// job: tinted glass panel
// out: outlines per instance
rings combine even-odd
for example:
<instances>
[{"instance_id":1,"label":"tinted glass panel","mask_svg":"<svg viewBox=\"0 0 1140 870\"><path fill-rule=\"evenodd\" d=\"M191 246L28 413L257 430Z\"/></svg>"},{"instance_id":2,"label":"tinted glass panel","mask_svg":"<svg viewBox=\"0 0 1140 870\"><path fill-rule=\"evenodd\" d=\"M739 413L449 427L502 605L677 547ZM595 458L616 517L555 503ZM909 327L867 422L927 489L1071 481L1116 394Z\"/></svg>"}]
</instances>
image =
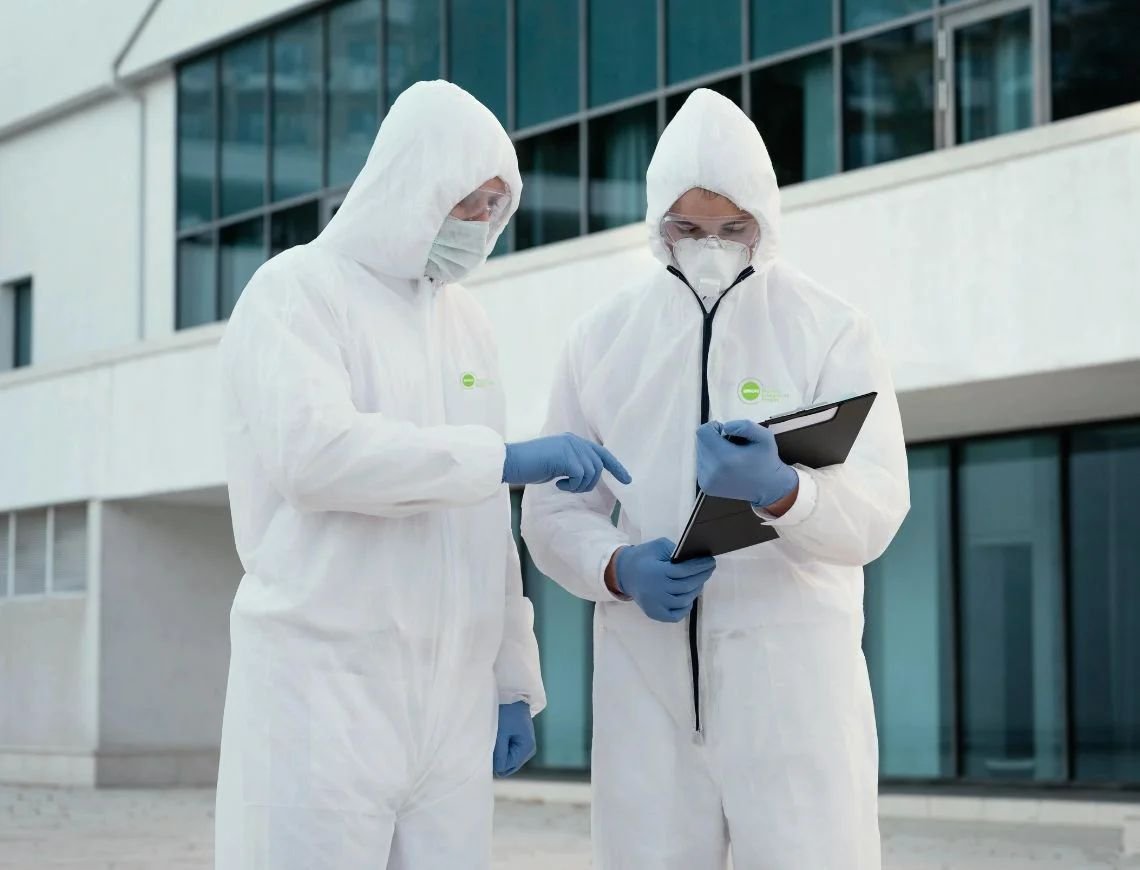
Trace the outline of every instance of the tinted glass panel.
<instances>
[{"instance_id":1,"label":"tinted glass panel","mask_svg":"<svg viewBox=\"0 0 1140 870\"><path fill-rule=\"evenodd\" d=\"M832 34L832 0L752 0L751 7L752 37L752 57L758 58L788 50L826 38Z\"/></svg>"},{"instance_id":2,"label":"tinted glass panel","mask_svg":"<svg viewBox=\"0 0 1140 870\"><path fill-rule=\"evenodd\" d=\"M742 87L740 76L732 76L732 77L701 86L726 96L739 106L741 102ZM689 90L671 95L666 98L666 122L672 119L693 91Z\"/></svg>"},{"instance_id":3,"label":"tinted glass panel","mask_svg":"<svg viewBox=\"0 0 1140 870\"><path fill-rule=\"evenodd\" d=\"M667 80L671 83L684 81L728 67L742 63L741 25L741 0L705 0L700 4L685 0L667 0L666 7L667 33Z\"/></svg>"},{"instance_id":4,"label":"tinted glass panel","mask_svg":"<svg viewBox=\"0 0 1140 870\"><path fill-rule=\"evenodd\" d=\"M1072 453L1069 466L1073 637L1074 775L1077 780L1088 782L1140 783L1140 551L1140 426L1134 426L1080 430L1071 436Z\"/></svg>"},{"instance_id":5,"label":"tinted glass panel","mask_svg":"<svg viewBox=\"0 0 1140 870\"><path fill-rule=\"evenodd\" d=\"M450 0L449 71L450 79L471 93L496 114L502 124L507 125L507 0Z\"/></svg>"},{"instance_id":6,"label":"tinted glass panel","mask_svg":"<svg viewBox=\"0 0 1140 870\"><path fill-rule=\"evenodd\" d=\"M221 229L220 236L219 263L221 308L220 315L222 319L228 318L240 294L258 267L265 261L264 234L264 218L258 218Z\"/></svg>"},{"instance_id":7,"label":"tinted glass panel","mask_svg":"<svg viewBox=\"0 0 1140 870\"><path fill-rule=\"evenodd\" d=\"M931 9L933 0L842 0L844 29L848 31L876 25L898 17Z\"/></svg>"},{"instance_id":8,"label":"tinted glass panel","mask_svg":"<svg viewBox=\"0 0 1140 870\"><path fill-rule=\"evenodd\" d=\"M323 38L321 18L315 17L278 31L273 38L273 198L278 201L320 189L322 185L322 160L320 150L322 116L321 89L323 70Z\"/></svg>"},{"instance_id":9,"label":"tinted glass panel","mask_svg":"<svg viewBox=\"0 0 1140 870\"><path fill-rule=\"evenodd\" d=\"M955 139L957 143L965 143L1029 127L1033 122L1033 73L1031 43L1031 12L1024 11L956 29L954 36Z\"/></svg>"},{"instance_id":10,"label":"tinted glass panel","mask_svg":"<svg viewBox=\"0 0 1140 870\"><path fill-rule=\"evenodd\" d=\"M656 141L657 103L651 103L591 121L589 135L589 230L595 231L643 220L646 212L646 194L645 175Z\"/></svg>"},{"instance_id":11,"label":"tinted glass panel","mask_svg":"<svg viewBox=\"0 0 1140 870\"><path fill-rule=\"evenodd\" d=\"M217 128L216 120L217 70L215 58L211 57L181 68L178 77L178 227L184 227L213 219L213 200L216 168Z\"/></svg>"},{"instance_id":12,"label":"tinted glass panel","mask_svg":"<svg viewBox=\"0 0 1140 870\"><path fill-rule=\"evenodd\" d=\"M932 39L932 25L926 23L878 35L844 47L844 161L847 168L857 168L932 150L934 143L934 93Z\"/></svg>"},{"instance_id":13,"label":"tinted glass panel","mask_svg":"<svg viewBox=\"0 0 1140 870\"><path fill-rule=\"evenodd\" d=\"M222 80L221 97L222 112L221 147L221 210L223 215L236 213L261 206L265 202L267 165L266 154L266 109L267 41L263 38L241 43L223 52L221 59Z\"/></svg>"},{"instance_id":14,"label":"tinted glass panel","mask_svg":"<svg viewBox=\"0 0 1140 870\"><path fill-rule=\"evenodd\" d=\"M1140 4L1134 0L1051 0L1052 32L1051 44L1052 110L1056 120L1140 100L1140 51L1137 46L1137 38L1140 33Z\"/></svg>"},{"instance_id":15,"label":"tinted glass panel","mask_svg":"<svg viewBox=\"0 0 1140 870\"><path fill-rule=\"evenodd\" d=\"M1061 614L1062 539L1058 445L1054 437L1042 436L979 442L965 446L960 474L960 539L963 709L962 755L964 772L967 777L1004 780L1055 780L1063 777L1065 744Z\"/></svg>"},{"instance_id":16,"label":"tinted glass panel","mask_svg":"<svg viewBox=\"0 0 1140 870\"><path fill-rule=\"evenodd\" d=\"M416 81L438 79L440 74L439 38L440 34L439 3L431 0L387 0L387 81L389 105L404 90Z\"/></svg>"},{"instance_id":17,"label":"tinted glass panel","mask_svg":"<svg viewBox=\"0 0 1140 870\"><path fill-rule=\"evenodd\" d=\"M592 106L626 98L655 89L657 81L657 29L656 0L623 0L619 4L608 0L589 0L589 101Z\"/></svg>"},{"instance_id":18,"label":"tinted glass panel","mask_svg":"<svg viewBox=\"0 0 1140 870\"><path fill-rule=\"evenodd\" d=\"M875 701L880 747L880 771L884 777L905 778L943 777L952 775L953 707L951 674L951 576L952 552L950 496L950 457L948 447L934 447L909 450L911 511L885 555L865 569L866 628L865 648Z\"/></svg>"},{"instance_id":19,"label":"tinted glass panel","mask_svg":"<svg viewBox=\"0 0 1140 870\"><path fill-rule=\"evenodd\" d=\"M547 0L516 0L516 127L523 128L554 119L577 111L579 107L578 55L579 45L579 15L577 2L551 2Z\"/></svg>"},{"instance_id":20,"label":"tinted glass panel","mask_svg":"<svg viewBox=\"0 0 1140 870\"><path fill-rule=\"evenodd\" d=\"M378 96L379 86L378 32L379 22L379 0L358 0L331 9L328 18L328 42L329 46L327 111L328 137L328 182L331 187L349 184L363 166L379 126Z\"/></svg>"},{"instance_id":21,"label":"tinted glass panel","mask_svg":"<svg viewBox=\"0 0 1140 870\"><path fill-rule=\"evenodd\" d=\"M832 52L827 52L757 70L752 77L752 116L765 141L781 186L832 174L837 170L836 128Z\"/></svg>"},{"instance_id":22,"label":"tinted glass panel","mask_svg":"<svg viewBox=\"0 0 1140 870\"><path fill-rule=\"evenodd\" d=\"M525 192L513 222L515 229L515 249L519 250L579 235L580 195L579 160L579 128L577 124L516 143Z\"/></svg>"},{"instance_id":23,"label":"tinted glass panel","mask_svg":"<svg viewBox=\"0 0 1140 870\"><path fill-rule=\"evenodd\" d=\"M46 591L47 545L47 510L40 509L19 512L15 514L15 535L13 551L13 591L15 595L42 594Z\"/></svg>"},{"instance_id":24,"label":"tinted glass panel","mask_svg":"<svg viewBox=\"0 0 1140 870\"><path fill-rule=\"evenodd\" d=\"M218 320L213 233L201 235L180 240L178 244L178 274L176 328L186 328Z\"/></svg>"},{"instance_id":25,"label":"tinted glass panel","mask_svg":"<svg viewBox=\"0 0 1140 870\"><path fill-rule=\"evenodd\" d=\"M31 281L22 281L12 287L13 298L14 320L13 367L21 367L30 365L32 361L33 323L33 286Z\"/></svg>"},{"instance_id":26,"label":"tinted glass panel","mask_svg":"<svg viewBox=\"0 0 1140 870\"><path fill-rule=\"evenodd\" d=\"M270 257L295 246L305 244L313 240L319 233L320 203L315 201L274 213L270 218L271 246Z\"/></svg>"}]
</instances>

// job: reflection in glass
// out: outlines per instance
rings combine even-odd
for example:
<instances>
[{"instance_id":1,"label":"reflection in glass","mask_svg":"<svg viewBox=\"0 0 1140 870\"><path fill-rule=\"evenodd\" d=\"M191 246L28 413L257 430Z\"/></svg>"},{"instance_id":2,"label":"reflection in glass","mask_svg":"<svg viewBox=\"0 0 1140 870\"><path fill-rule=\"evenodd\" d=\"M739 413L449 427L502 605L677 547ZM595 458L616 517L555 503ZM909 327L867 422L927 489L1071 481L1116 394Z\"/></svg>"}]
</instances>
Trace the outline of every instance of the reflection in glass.
<instances>
[{"instance_id":1,"label":"reflection in glass","mask_svg":"<svg viewBox=\"0 0 1140 870\"><path fill-rule=\"evenodd\" d=\"M597 106L653 90L657 83L657 0L623 0L619 4L608 0L589 0L589 101L591 106Z\"/></svg>"},{"instance_id":2,"label":"reflection in glass","mask_svg":"<svg viewBox=\"0 0 1140 870\"><path fill-rule=\"evenodd\" d=\"M223 52L221 58L221 214L228 215L258 207L265 203L267 166L266 153L266 125L267 41L263 37L241 43Z\"/></svg>"},{"instance_id":3,"label":"reflection in glass","mask_svg":"<svg viewBox=\"0 0 1140 870\"><path fill-rule=\"evenodd\" d=\"M906 15L931 9L932 4L931 0L843 0L843 24L845 32L872 26Z\"/></svg>"},{"instance_id":4,"label":"reflection in glass","mask_svg":"<svg viewBox=\"0 0 1140 870\"><path fill-rule=\"evenodd\" d=\"M1064 776L1064 710L1061 613L1062 540L1058 443L1051 435L976 442L965 446L960 471L960 532L962 661L962 771L969 778L1051 781Z\"/></svg>"},{"instance_id":5,"label":"reflection in glass","mask_svg":"<svg viewBox=\"0 0 1140 870\"><path fill-rule=\"evenodd\" d=\"M752 58L758 58L792 49L824 39L832 35L832 0L751 0Z\"/></svg>"},{"instance_id":6,"label":"reflection in glass","mask_svg":"<svg viewBox=\"0 0 1140 870\"><path fill-rule=\"evenodd\" d=\"M178 226L182 228L211 220L213 216L213 199L216 168L217 127L216 122L216 60L212 57L181 67L178 75Z\"/></svg>"},{"instance_id":7,"label":"reflection in glass","mask_svg":"<svg viewBox=\"0 0 1140 870\"><path fill-rule=\"evenodd\" d=\"M273 213L270 219L270 257L275 256L283 251L296 246L306 244L314 239L319 232L320 204L317 200Z\"/></svg>"},{"instance_id":8,"label":"reflection in glass","mask_svg":"<svg viewBox=\"0 0 1140 870\"><path fill-rule=\"evenodd\" d=\"M1069 473L1070 490L1071 590L1073 677L1074 779L1083 782L1110 783L1140 783L1140 483L1140 425L1081 429L1072 434Z\"/></svg>"},{"instance_id":9,"label":"reflection in glass","mask_svg":"<svg viewBox=\"0 0 1140 870\"><path fill-rule=\"evenodd\" d=\"M751 102L753 119L765 141L781 186L828 175L836 171L836 133L832 52L823 52L753 72Z\"/></svg>"},{"instance_id":10,"label":"reflection in glass","mask_svg":"<svg viewBox=\"0 0 1140 870\"><path fill-rule=\"evenodd\" d=\"M379 88L378 33L379 21L379 0L357 0L333 8L328 15L328 80L327 84L328 164L328 185L336 187L350 183L363 166L379 126L378 96Z\"/></svg>"},{"instance_id":11,"label":"reflection in glass","mask_svg":"<svg viewBox=\"0 0 1140 870\"><path fill-rule=\"evenodd\" d=\"M1033 120L1033 74L1030 35L1031 13L1027 10L984 21L955 30L954 37L955 141L960 144L1029 127Z\"/></svg>"},{"instance_id":12,"label":"reflection in glass","mask_svg":"<svg viewBox=\"0 0 1140 870\"><path fill-rule=\"evenodd\" d=\"M844 161L846 168L857 168L929 151L934 147L934 96L932 28L929 22L881 34L844 47Z\"/></svg>"},{"instance_id":13,"label":"reflection in glass","mask_svg":"<svg viewBox=\"0 0 1140 870\"><path fill-rule=\"evenodd\" d=\"M948 447L933 447L908 450L912 509L885 555L865 569L866 626L864 646L874 695L880 747L880 771L883 776L903 779L953 776L952 738L953 724L951 665L951 579L952 549L950 503L950 457Z\"/></svg>"},{"instance_id":14,"label":"reflection in glass","mask_svg":"<svg viewBox=\"0 0 1140 870\"><path fill-rule=\"evenodd\" d=\"M731 100L739 106L741 102L742 87L740 76L732 76L732 77L704 85L701 87L717 92ZM671 95L666 98L666 124L673 118L693 91L692 89Z\"/></svg>"},{"instance_id":15,"label":"reflection in glass","mask_svg":"<svg viewBox=\"0 0 1140 870\"><path fill-rule=\"evenodd\" d=\"M640 106L590 121L589 142L589 232L601 230L643 220L646 212L646 188L645 175L656 141L656 102Z\"/></svg>"},{"instance_id":16,"label":"reflection in glass","mask_svg":"<svg viewBox=\"0 0 1140 870\"><path fill-rule=\"evenodd\" d=\"M577 236L580 230L579 126L575 124L549 133L519 141L516 146L525 192L513 222L515 227L515 251Z\"/></svg>"},{"instance_id":17,"label":"reflection in glass","mask_svg":"<svg viewBox=\"0 0 1140 870\"><path fill-rule=\"evenodd\" d=\"M276 32L273 38L273 200L282 200L320 189L322 165L320 150L321 126L322 31L320 17L314 17Z\"/></svg>"},{"instance_id":18,"label":"reflection in glass","mask_svg":"<svg viewBox=\"0 0 1140 870\"><path fill-rule=\"evenodd\" d=\"M1137 36L1140 32L1140 4L1134 0L1053 0L1050 4L1052 21L1051 46L1052 115L1057 120L1112 107L1140 101L1140 52L1137 48Z\"/></svg>"},{"instance_id":19,"label":"reflection in glass","mask_svg":"<svg viewBox=\"0 0 1140 870\"><path fill-rule=\"evenodd\" d=\"M220 319L225 319L229 317L242 291L259 266L265 261L264 218L258 218L222 228L219 234Z\"/></svg>"},{"instance_id":20,"label":"reflection in glass","mask_svg":"<svg viewBox=\"0 0 1140 870\"><path fill-rule=\"evenodd\" d=\"M577 2L551 2L547 0L516 0L516 128L524 128L573 113L579 109L578 73L579 15Z\"/></svg>"},{"instance_id":21,"label":"reflection in glass","mask_svg":"<svg viewBox=\"0 0 1140 870\"><path fill-rule=\"evenodd\" d=\"M182 239L178 243L178 271L176 317L176 328L181 329L213 322L218 319L217 306L215 252L212 232Z\"/></svg>"},{"instance_id":22,"label":"reflection in glass","mask_svg":"<svg viewBox=\"0 0 1140 870\"><path fill-rule=\"evenodd\" d=\"M451 80L471 93L494 113L503 125L507 125L507 0L451 0L449 26L449 74Z\"/></svg>"},{"instance_id":23,"label":"reflection in glass","mask_svg":"<svg viewBox=\"0 0 1140 870\"><path fill-rule=\"evenodd\" d=\"M687 0L667 0L666 9L667 33L667 83L676 83L741 64L741 0L705 0L699 4Z\"/></svg>"},{"instance_id":24,"label":"reflection in glass","mask_svg":"<svg viewBox=\"0 0 1140 870\"><path fill-rule=\"evenodd\" d=\"M440 20L439 16L440 4L431 0L387 0L387 38L386 42L387 62L387 89L389 105L408 87L418 81L438 79L440 74Z\"/></svg>"}]
</instances>

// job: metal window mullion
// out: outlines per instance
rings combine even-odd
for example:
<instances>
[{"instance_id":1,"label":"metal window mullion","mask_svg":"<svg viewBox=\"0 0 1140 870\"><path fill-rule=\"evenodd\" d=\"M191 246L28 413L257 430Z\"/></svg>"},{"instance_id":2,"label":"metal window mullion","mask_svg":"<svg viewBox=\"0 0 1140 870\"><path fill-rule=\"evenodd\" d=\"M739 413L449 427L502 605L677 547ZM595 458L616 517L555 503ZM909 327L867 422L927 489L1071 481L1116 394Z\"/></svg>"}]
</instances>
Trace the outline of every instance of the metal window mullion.
<instances>
[{"instance_id":1,"label":"metal window mullion","mask_svg":"<svg viewBox=\"0 0 1140 870\"><path fill-rule=\"evenodd\" d=\"M963 710L964 687L961 675L963 670L962 663L963 644L962 629L962 577L961 552L962 538L960 477L962 462L962 455L959 443L951 442L949 453L950 577L951 588L950 639L951 655L948 670L952 690L951 731L951 766L950 779L961 779L964 773L963 728L964 723Z\"/></svg>"},{"instance_id":2,"label":"metal window mullion","mask_svg":"<svg viewBox=\"0 0 1140 870\"><path fill-rule=\"evenodd\" d=\"M578 0L578 25L579 29L578 50L578 82L579 96L578 103L579 117L579 236L586 235L589 231L589 178L588 131L589 124L585 117L585 113L588 107L588 37L589 17L588 0Z\"/></svg>"},{"instance_id":3,"label":"metal window mullion","mask_svg":"<svg viewBox=\"0 0 1140 870\"><path fill-rule=\"evenodd\" d=\"M1049 0L1036 0L1031 13L1032 17L1033 39L1035 108L1035 125L1041 125L1051 122L1052 116L1051 11Z\"/></svg>"},{"instance_id":4,"label":"metal window mullion","mask_svg":"<svg viewBox=\"0 0 1140 870\"><path fill-rule=\"evenodd\" d=\"M1074 688L1075 678L1073 609L1073 560L1071 526L1071 504L1072 498L1070 473L1071 445L1070 431L1066 428L1061 430L1058 440L1059 462L1060 533L1061 547L1059 614L1061 632L1062 716L1062 780L1071 783L1075 778L1076 761L1075 704Z\"/></svg>"},{"instance_id":5,"label":"metal window mullion","mask_svg":"<svg viewBox=\"0 0 1140 870\"><path fill-rule=\"evenodd\" d=\"M449 30L450 12L448 0L439 0L439 77L444 80L450 80L450 59L449 55L450 37Z\"/></svg>"},{"instance_id":6,"label":"metal window mullion","mask_svg":"<svg viewBox=\"0 0 1140 870\"><path fill-rule=\"evenodd\" d=\"M55 533L55 509L53 505L45 509L45 532L44 590L44 594L49 595L53 593L54 579L54 549L53 544Z\"/></svg>"},{"instance_id":7,"label":"metal window mullion","mask_svg":"<svg viewBox=\"0 0 1140 870\"><path fill-rule=\"evenodd\" d=\"M934 20L938 13L932 8L926 10L902 16L849 32L839 32L836 37L840 42L845 43L860 41L868 38L903 29Z\"/></svg>"},{"instance_id":8,"label":"metal window mullion","mask_svg":"<svg viewBox=\"0 0 1140 870\"><path fill-rule=\"evenodd\" d=\"M318 92L319 96L319 137L320 165L319 172L321 189L327 188L329 184L330 145L329 122L330 101L329 94L329 82L331 75L331 64L330 13L326 10L320 14L320 51Z\"/></svg>"},{"instance_id":9,"label":"metal window mullion","mask_svg":"<svg viewBox=\"0 0 1140 870\"><path fill-rule=\"evenodd\" d=\"M750 84L751 78L748 65L751 58L751 0L740 0L741 40L741 61L742 65L741 78L741 109L751 119L751 89Z\"/></svg>"},{"instance_id":10,"label":"metal window mullion","mask_svg":"<svg viewBox=\"0 0 1140 870\"><path fill-rule=\"evenodd\" d=\"M379 11L377 22L378 60L378 87L377 91L378 111L378 116L381 120L385 117L388 104L387 99L388 80L387 69L387 15L388 9L386 0L377 0Z\"/></svg>"},{"instance_id":11,"label":"metal window mullion","mask_svg":"<svg viewBox=\"0 0 1140 870\"><path fill-rule=\"evenodd\" d=\"M667 81L666 69L667 59L667 35L666 30L667 0L657 0L656 7L657 30L656 35L656 51L657 73L656 77L657 91L657 118L658 136L663 132L666 122L666 101L664 92Z\"/></svg>"}]
</instances>

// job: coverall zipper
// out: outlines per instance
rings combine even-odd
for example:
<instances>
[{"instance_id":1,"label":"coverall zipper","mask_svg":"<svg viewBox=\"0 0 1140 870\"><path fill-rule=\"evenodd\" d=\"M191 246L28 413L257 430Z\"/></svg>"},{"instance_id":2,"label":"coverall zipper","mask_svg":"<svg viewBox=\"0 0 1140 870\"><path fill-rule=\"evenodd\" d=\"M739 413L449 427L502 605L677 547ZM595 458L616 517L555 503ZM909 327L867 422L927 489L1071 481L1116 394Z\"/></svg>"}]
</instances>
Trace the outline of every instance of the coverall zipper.
<instances>
[{"instance_id":1,"label":"coverall zipper","mask_svg":"<svg viewBox=\"0 0 1140 870\"><path fill-rule=\"evenodd\" d=\"M700 418L701 424L708 422L710 414L710 400L708 380L708 364L714 320L721 303L731 290L754 273L753 267L748 266L720 296L710 309L706 309L699 295L680 271L670 265L667 270L684 283L690 290L702 313L703 319L703 333L701 379L701 405ZM694 728L699 735L702 731L700 696L699 623L699 613L700 597L694 600L688 622L688 631L691 675L694 709ZM700 489L698 484L696 488L698 494Z\"/></svg>"}]
</instances>

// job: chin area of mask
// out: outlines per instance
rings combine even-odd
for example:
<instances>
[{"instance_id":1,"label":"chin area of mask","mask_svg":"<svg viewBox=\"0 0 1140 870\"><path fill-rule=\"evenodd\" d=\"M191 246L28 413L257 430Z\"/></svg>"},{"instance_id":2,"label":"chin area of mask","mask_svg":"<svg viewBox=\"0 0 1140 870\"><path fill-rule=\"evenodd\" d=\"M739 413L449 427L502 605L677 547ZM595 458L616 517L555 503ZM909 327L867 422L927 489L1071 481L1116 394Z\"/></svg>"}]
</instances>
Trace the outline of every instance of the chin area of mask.
<instances>
[{"instance_id":1,"label":"chin area of mask","mask_svg":"<svg viewBox=\"0 0 1140 870\"><path fill-rule=\"evenodd\" d=\"M673 254L679 269L703 300L714 300L725 291L747 266L749 261L749 249L740 243L710 237L702 239L682 239L673 244Z\"/></svg>"},{"instance_id":2,"label":"chin area of mask","mask_svg":"<svg viewBox=\"0 0 1140 870\"><path fill-rule=\"evenodd\" d=\"M485 261L487 254L489 223L482 221L464 221L448 215L432 244L425 269L425 276L447 283L460 280Z\"/></svg>"}]
</instances>

